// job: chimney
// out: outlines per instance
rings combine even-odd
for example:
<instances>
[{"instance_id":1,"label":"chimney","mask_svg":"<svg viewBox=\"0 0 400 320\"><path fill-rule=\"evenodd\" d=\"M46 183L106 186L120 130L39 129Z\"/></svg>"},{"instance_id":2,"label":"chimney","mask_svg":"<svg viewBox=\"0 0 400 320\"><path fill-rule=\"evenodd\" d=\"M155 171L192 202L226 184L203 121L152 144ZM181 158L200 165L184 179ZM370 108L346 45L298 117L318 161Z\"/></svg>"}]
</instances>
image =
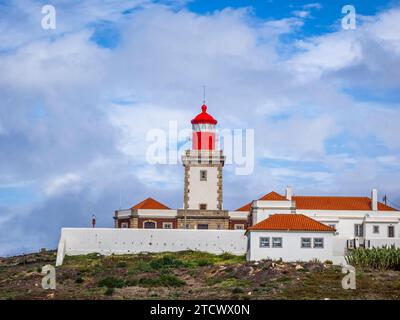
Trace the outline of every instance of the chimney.
<instances>
[{"instance_id":1,"label":"chimney","mask_svg":"<svg viewBox=\"0 0 400 320\"><path fill-rule=\"evenodd\" d=\"M376 211L378 210L378 193L377 189L372 189L371 194L371 210Z\"/></svg>"},{"instance_id":2,"label":"chimney","mask_svg":"<svg viewBox=\"0 0 400 320\"><path fill-rule=\"evenodd\" d=\"M291 186L287 186L286 191L286 196L287 200L292 200L292 195L293 191Z\"/></svg>"}]
</instances>

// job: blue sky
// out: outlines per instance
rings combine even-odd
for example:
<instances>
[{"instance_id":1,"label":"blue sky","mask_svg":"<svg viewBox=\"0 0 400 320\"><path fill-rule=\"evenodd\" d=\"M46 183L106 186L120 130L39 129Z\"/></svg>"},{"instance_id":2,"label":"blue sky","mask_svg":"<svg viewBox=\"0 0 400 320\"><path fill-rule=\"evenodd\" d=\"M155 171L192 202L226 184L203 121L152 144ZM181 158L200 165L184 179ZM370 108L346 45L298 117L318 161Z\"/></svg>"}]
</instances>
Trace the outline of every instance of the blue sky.
<instances>
[{"instance_id":1,"label":"blue sky","mask_svg":"<svg viewBox=\"0 0 400 320\"><path fill-rule=\"evenodd\" d=\"M200 110L203 83L207 85L207 102L210 112L219 122L220 129L251 128L255 133L255 167L252 175L235 176L234 166L226 166L224 180L224 207L234 209L272 190L282 192L287 185L292 185L296 194L324 194L368 196L372 188L377 187L381 198L385 193L393 203L400 203L400 130L398 123L400 114L400 1L240 1L175 1L123 0L53 1L57 14L57 30L42 30L41 25L41 8L47 1L21 1L0 1L0 255L24 252L44 247L55 248L61 227L88 227L93 212L97 215L99 227L113 226L112 214L119 206L128 207L151 195L174 209L182 205L182 169L180 165L151 165L146 162L146 133L155 128L166 129L169 121L177 121L179 130L190 127L190 121ZM342 7L345 3L354 5L357 13L357 27L354 31L341 29Z\"/></svg>"}]
</instances>

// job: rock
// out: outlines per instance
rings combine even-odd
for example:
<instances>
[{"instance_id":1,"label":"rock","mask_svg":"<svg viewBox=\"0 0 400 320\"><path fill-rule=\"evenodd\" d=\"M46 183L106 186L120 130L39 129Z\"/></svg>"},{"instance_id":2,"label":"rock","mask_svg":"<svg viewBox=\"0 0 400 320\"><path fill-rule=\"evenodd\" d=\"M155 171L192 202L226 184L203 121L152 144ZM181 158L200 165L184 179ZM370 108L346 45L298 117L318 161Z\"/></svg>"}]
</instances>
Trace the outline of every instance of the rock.
<instances>
[{"instance_id":1,"label":"rock","mask_svg":"<svg viewBox=\"0 0 400 320\"><path fill-rule=\"evenodd\" d=\"M304 269L303 266L302 266L299 264L298 263L295 267L295 270L300 270Z\"/></svg>"},{"instance_id":2,"label":"rock","mask_svg":"<svg viewBox=\"0 0 400 320\"><path fill-rule=\"evenodd\" d=\"M251 294L252 296L252 292L248 292L249 297Z\"/></svg>"}]
</instances>

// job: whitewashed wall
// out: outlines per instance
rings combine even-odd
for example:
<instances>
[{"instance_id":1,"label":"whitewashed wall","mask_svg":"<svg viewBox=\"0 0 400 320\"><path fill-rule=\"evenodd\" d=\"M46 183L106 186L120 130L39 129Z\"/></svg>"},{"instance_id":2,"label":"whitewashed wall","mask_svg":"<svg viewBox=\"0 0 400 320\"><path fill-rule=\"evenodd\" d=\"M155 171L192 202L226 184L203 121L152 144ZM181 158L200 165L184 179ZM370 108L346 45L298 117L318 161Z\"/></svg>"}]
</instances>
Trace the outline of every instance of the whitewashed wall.
<instances>
[{"instance_id":1,"label":"whitewashed wall","mask_svg":"<svg viewBox=\"0 0 400 320\"><path fill-rule=\"evenodd\" d=\"M191 166L189 172L189 186L188 201L189 209L199 209L199 204L207 204L207 210L217 210L218 186L218 172L217 167L211 167L205 166L203 167ZM200 181L200 170L207 170L207 181Z\"/></svg>"},{"instance_id":2,"label":"whitewashed wall","mask_svg":"<svg viewBox=\"0 0 400 320\"><path fill-rule=\"evenodd\" d=\"M285 232L253 231L249 232L250 242L250 247L247 256L248 260L252 261L256 261L269 258L275 260L280 258L284 261L308 261L314 259L318 259L321 261L330 260L334 262L333 245L333 233L319 232ZM308 238L324 238L324 248L301 248L301 237ZM259 237L270 237L270 248L260 248L259 243ZM282 248L272 248L272 237L281 237L283 240Z\"/></svg>"},{"instance_id":3,"label":"whitewashed wall","mask_svg":"<svg viewBox=\"0 0 400 320\"><path fill-rule=\"evenodd\" d=\"M365 224L365 236L367 239L378 238L386 238L390 239L388 236L388 229L389 225L394 227L395 235L396 238L400 237L400 230L399 226L398 221L389 222L383 221L367 221ZM374 234L373 229L374 225L379 227L379 232Z\"/></svg>"},{"instance_id":4,"label":"whitewashed wall","mask_svg":"<svg viewBox=\"0 0 400 320\"><path fill-rule=\"evenodd\" d=\"M331 224L335 224L337 232L340 237L347 237L351 239L355 237L354 232L354 224L364 224L364 237L369 238L374 237L387 237L387 225L395 225L395 237L400 237L400 211L368 211L356 210L352 211L338 210L311 210L297 209L296 214L302 214L328 225ZM253 224L261 221L267 218L272 214L283 213L292 213L290 209L291 201L254 201L253 206L257 203L257 207L253 208ZM382 224L380 234L372 234L372 224Z\"/></svg>"},{"instance_id":5,"label":"whitewashed wall","mask_svg":"<svg viewBox=\"0 0 400 320\"><path fill-rule=\"evenodd\" d=\"M218 254L225 252L240 255L246 253L246 237L243 230L238 231L234 230L198 230L176 229L115 229L109 228L105 229L95 228L62 228L58 249L56 266L61 265L65 255L82 255L92 253L98 253L106 255L113 254L130 254L144 252L159 252L193 250L201 251Z\"/></svg>"},{"instance_id":6,"label":"whitewashed wall","mask_svg":"<svg viewBox=\"0 0 400 320\"><path fill-rule=\"evenodd\" d=\"M378 247L389 246L389 247L394 245L395 247L400 248L400 238L376 238L374 239L370 239L370 247Z\"/></svg>"}]
</instances>

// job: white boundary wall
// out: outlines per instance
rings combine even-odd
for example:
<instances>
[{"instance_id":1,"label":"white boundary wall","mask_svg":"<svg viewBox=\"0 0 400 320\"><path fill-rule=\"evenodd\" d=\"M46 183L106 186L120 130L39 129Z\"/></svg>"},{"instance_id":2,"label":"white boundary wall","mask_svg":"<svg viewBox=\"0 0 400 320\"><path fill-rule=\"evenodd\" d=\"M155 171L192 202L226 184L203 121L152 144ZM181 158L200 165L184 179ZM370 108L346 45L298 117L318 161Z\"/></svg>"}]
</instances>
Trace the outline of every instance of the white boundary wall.
<instances>
[{"instance_id":1,"label":"white boundary wall","mask_svg":"<svg viewBox=\"0 0 400 320\"><path fill-rule=\"evenodd\" d=\"M374 238L376 239L370 238L370 247L378 247L389 246L387 247L394 246L400 249L400 238Z\"/></svg>"},{"instance_id":2,"label":"white boundary wall","mask_svg":"<svg viewBox=\"0 0 400 320\"><path fill-rule=\"evenodd\" d=\"M243 230L205 230L183 229L125 229L103 228L62 228L61 232L61 236L58 247L56 266L62 265L65 255L83 255L91 253L99 253L104 255L117 254L131 254L143 252L174 252L188 250L194 250L218 254L226 252L238 255L246 254L247 239Z\"/></svg>"}]
</instances>

